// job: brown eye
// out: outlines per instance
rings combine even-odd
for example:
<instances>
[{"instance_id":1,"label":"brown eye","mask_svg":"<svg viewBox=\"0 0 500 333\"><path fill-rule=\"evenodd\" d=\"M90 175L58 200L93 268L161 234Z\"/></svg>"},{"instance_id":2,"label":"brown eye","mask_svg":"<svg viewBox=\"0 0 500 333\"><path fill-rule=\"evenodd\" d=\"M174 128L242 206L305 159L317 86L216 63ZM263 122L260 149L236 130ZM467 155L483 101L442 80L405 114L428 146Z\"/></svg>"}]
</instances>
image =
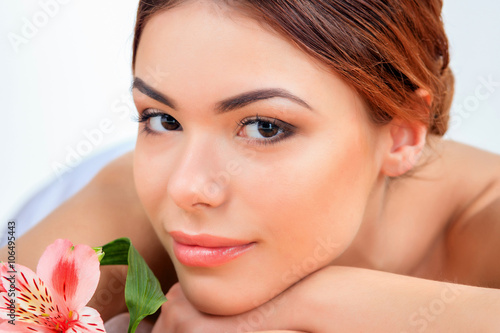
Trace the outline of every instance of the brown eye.
<instances>
[{"instance_id":1,"label":"brown eye","mask_svg":"<svg viewBox=\"0 0 500 333\"><path fill-rule=\"evenodd\" d=\"M164 128L168 130L177 130L180 126L176 119L169 115L165 115L161 116L161 124L163 127Z\"/></svg>"},{"instance_id":2,"label":"brown eye","mask_svg":"<svg viewBox=\"0 0 500 333\"><path fill-rule=\"evenodd\" d=\"M171 131L175 131L180 129L181 127L180 123L174 118L172 116L165 114L161 115L159 115L150 117L149 120L149 125L151 130L158 132Z\"/></svg>"},{"instance_id":3,"label":"brown eye","mask_svg":"<svg viewBox=\"0 0 500 333\"><path fill-rule=\"evenodd\" d=\"M258 124L258 131L262 136L267 138L272 137L279 133L280 128L272 123L268 122L259 121Z\"/></svg>"},{"instance_id":4,"label":"brown eye","mask_svg":"<svg viewBox=\"0 0 500 333\"><path fill-rule=\"evenodd\" d=\"M263 139L276 137L276 136L285 131L281 127L271 122L263 120L252 120L244 124L244 129L245 135L249 137L249 138L261 140Z\"/></svg>"},{"instance_id":5,"label":"brown eye","mask_svg":"<svg viewBox=\"0 0 500 333\"><path fill-rule=\"evenodd\" d=\"M265 145L277 143L295 134L296 127L280 120L271 118L264 118L257 115L255 118L247 118L240 121L237 124L241 126L241 130L239 132L239 136L246 137L254 145L260 144Z\"/></svg>"}]
</instances>

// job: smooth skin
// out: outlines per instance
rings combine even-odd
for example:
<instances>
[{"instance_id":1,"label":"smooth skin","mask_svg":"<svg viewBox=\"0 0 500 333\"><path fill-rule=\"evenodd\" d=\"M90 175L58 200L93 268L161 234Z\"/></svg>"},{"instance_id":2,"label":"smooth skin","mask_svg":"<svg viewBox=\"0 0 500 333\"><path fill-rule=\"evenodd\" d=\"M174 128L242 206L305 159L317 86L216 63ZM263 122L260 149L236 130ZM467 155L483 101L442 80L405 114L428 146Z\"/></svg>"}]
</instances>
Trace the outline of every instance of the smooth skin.
<instances>
[{"instance_id":1,"label":"smooth skin","mask_svg":"<svg viewBox=\"0 0 500 333\"><path fill-rule=\"evenodd\" d=\"M256 22L231 13L213 13L216 8L196 2L166 11L151 18L143 32L136 59L135 76L151 88L169 98L175 109L148 96L144 89L134 89L133 96L140 116L155 115L141 125L134 157L134 176L138 194L160 240L173 260L182 288L189 300L202 310L213 314L226 315L247 311L263 303L320 267L328 265L349 247L362 222L366 206L379 199L371 193L385 182L378 172L384 162L382 152L376 147L392 145L387 127L378 128L370 122L362 102L353 90L287 41L261 28ZM187 234L207 234L254 243L254 247L238 259L220 267L210 268L189 267L181 264L173 254L171 231L181 231ZM310 105L311 109L281 97L259 100L229 112L217 113L215 106L224 100L263 88L277 88L289 91ZM280 128L293 127L287 135L280 133L265 139L256 124L238 125L243 119L255 119L257 115L270 121L277 118ZM320 241L332 244L318 262L297 274L287 272L294 266L299 266L312 256ZM167 131L161 124L162 115L170 115L179 128ZM160 83L148 76L150 66L167 73ZM424 132L419 127L419 141L411 155L423 146ZM280 141L269 145L270 139Z\"/></svg>"},{"instance_id":2,"label":"smooth skin","mask_svg":"<svg viewBox=\"0 0 500 333\"><path fill-rule=\"evenodd\" d=\"M252 20L225 7L212 6L212 2L196 1L159 13L148 22L141 38L134 75L146 84L134 88L134 98L141 117L152 116L141 124L136 150L105 167L90 184L18 241L29 255L19 254L19 262L33 268L44 248L56 238L69 238L75 243L99 245L118 237L129 236L170 292L152 332L202 332L284 330L318 332L382 331L386 332L423 331L445 332L498 331L500 269L497 260L500 249L500 156L428 135L423 125L396 119L385 127L370 123L368 111L357 94L335 75L281 37ZM177 230L243 239L256 243L252 250L228 264L207 269L182 266L174 256L169 231ZM228 113L215 113L217 102L263 87L287 89L314 109L281 97L260 100ZM102 295L110 290L110 280L124 281L116 269L105 270L92 304L106 319L125 310L122 296L117 287L105 302ZM264 139L256 124L237 124L246 118L258 116L267 119L277 119L293 126L293 134L272 145L259 145ZM152 89L175 102L169 104L148 97L144 88ZM152 67L163 75L148 77ZM170 122L168 131L161 123L162 116ZM175 274L169 253L181 284L175 284ZM404 175L413 168L411 178ZM418 92L425 99L426 91Z\"/></svg>"}]
</instances>

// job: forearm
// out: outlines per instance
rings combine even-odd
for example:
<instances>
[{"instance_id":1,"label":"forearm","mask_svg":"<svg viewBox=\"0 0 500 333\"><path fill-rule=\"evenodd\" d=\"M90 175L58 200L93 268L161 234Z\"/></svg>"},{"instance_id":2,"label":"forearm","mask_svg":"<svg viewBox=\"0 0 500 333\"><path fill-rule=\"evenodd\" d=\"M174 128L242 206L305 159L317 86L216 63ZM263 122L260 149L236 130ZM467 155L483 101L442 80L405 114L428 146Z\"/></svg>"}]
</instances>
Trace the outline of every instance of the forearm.
<instances>
[{"instance_id":1,"label":"forearm","mask_svg":"<svg viewBox=\"0 0 500 333\"><path fill-rule=\"evenodd\" d=\"M155 326L154 333L164 332L174 328L182 332L191 332L201 328L206 333L226 331L250 332L261 331L283 330L314 333L346 332L393 332L397 333L414 332L497 332L500 328L500 291L496 289L488 289L422 279L371 270L349 267L326 267L300 281L269 301L245 313L233 316L215 316L201 313L188 301L179 285L174 286L167 295L168 301L162 307L162 314Z\"/></svg>"},{"instance_id":2,"label":"forearm","mask_svg":"<svg viewBox=\"0 0 500 333\"><path fill-rule=\"evenodd\" d=\"M298 304L288 304L297 313L297 307L303 308L299 319L305 323L302 329L311 332L344 332L363 331L396 332L491 332L500 330L500 291L496 289L488 289L421 279L376 271L346 267L328 267L312 275L295 286L290 295L297 295L296 299L302 301Z\"/></svg>"}]
</instances>

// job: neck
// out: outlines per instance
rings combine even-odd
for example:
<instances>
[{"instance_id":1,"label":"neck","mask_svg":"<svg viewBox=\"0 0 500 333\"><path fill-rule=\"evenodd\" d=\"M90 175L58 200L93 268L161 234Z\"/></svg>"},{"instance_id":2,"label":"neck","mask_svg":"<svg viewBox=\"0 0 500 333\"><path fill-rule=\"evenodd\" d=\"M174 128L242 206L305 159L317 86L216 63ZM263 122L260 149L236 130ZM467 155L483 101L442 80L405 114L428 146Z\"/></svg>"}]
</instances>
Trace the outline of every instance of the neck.
<instances>
[{"instance_id":1,"label":"neck","mask_svg":"<svg viewBox=\"0 0 500 333\"><path fill-rule=\"evenodd\" d=\"M360 267L373 269L384 270L384 257L381 252L386 229L385 220L384 216L386 211L387 202L387 198L391 189L387 177L380 175L374 186L364 213L363 221L357 234L350 245L342 255L335 260L332 264L336 265Z\"/></svg>"},{"instance_id":2,"label":"neck","mask_svg":"<svg viewBox=\"0 0 500 333\"><path fill-rule=\"evenodd\" d=\"M403 177L391 179L383 175L379 175L372 189L364 214L363 221L357 234L345 252L331 264L337 265L352 266L394 272L400 272L405 269L401 264L400 256L401 246L407 246L406 240L400 237L401 228L408 229L400 223L407 223L410 215L417 213L418 208L411 202L415 194L413 190L419 186L419 179L431 179L435 178L433 169L437 166L433 162L437 156L435 151L438 147L438 141L433 141L432 145L426 147L420 160L414 169L414 173L408 177ZM430 182L422 182L426 187Z\"/></svg>"}]
</instances>

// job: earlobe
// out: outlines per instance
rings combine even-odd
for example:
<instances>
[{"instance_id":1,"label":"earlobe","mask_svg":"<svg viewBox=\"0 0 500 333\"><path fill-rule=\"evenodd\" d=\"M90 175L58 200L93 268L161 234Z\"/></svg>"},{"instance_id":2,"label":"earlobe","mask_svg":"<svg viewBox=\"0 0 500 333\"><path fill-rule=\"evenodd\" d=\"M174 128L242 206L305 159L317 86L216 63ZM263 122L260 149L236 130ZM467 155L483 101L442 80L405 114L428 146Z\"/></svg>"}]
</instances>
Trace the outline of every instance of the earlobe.
<instances>
[{"instance_id":1,"label":"earlobe","mask_svg":"<svg viewBox=\"0 0 500 333\"><path fill-rule=\"evenodd\" d=\"M389 125L389 144L386 152L381 171L387 176L392 177L397 177L402 175L414 168L419 161L423 151L426 141L427 129L425 125L419 122L412 122L395 119Z\"/></svg>"}]
</instances>

